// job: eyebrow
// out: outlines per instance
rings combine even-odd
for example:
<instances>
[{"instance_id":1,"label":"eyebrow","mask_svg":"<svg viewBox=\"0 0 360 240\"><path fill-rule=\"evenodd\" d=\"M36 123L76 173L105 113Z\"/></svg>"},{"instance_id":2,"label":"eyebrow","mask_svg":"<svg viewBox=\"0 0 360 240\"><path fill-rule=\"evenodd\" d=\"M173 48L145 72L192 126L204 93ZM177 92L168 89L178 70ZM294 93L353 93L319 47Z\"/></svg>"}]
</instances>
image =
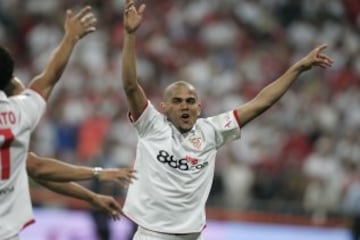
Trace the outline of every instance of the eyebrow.
<instances>
[{"instance_id":1,"label":"eyebrow","mask_svg":"<svg viewBox=\"0 0 360 240\"><path fill-rule=\"evenodd\" d=\"M184 98L176 96L175 96L170 99L186 99L184 100L191 99L198 99L194 96Z\"/></svg>"},{"instance_id":2,"label":"eyebrow","mask_svg":"<svg viewBox=\"0 0 360 240\"><path fill-rule=\"evenodd\" d=\"M187 101L192 100L196 101L198 99L195 97L189 97L185 98L177 97L173 97L172 96L171 101L177 100L175 101L180 101L184 100Z\"/></svg>"}]
</instances>

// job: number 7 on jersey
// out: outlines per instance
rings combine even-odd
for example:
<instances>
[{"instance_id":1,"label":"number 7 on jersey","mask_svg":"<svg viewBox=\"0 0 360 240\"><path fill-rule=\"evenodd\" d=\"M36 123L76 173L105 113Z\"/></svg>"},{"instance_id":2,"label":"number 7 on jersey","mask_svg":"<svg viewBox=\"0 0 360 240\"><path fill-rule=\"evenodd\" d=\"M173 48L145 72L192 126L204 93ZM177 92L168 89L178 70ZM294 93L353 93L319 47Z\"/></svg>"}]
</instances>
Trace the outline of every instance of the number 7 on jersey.
<instances>
[{"instance_id":1,"label":"number 7 on jersey","mask_svg":"<svg viewBox=\"0 0 360 240\"><path fill-rule=\"evenodd\" d=\"M1 173L0 178L2 180L9 179L11 167L10 166L10 148L11 144L14 139L14 136L10 129L0 129L0 145L1 143L0 150L0 169Z\"/></svg>"}]
</instances>

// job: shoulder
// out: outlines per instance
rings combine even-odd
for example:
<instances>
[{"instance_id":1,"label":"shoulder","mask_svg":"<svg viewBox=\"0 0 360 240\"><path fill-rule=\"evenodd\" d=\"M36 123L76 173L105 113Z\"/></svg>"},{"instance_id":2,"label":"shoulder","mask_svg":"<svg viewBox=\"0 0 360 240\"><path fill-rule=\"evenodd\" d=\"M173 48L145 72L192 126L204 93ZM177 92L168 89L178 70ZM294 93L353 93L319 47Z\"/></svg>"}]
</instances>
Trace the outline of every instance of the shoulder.
<instances>
[{"instance_id":1,"label":"shoulder","mask_svg":"<svg viewBox=\"0 0 360 240\"><path fill-rule=\"evenodd\" d=\"M31 89L26 89L21 93L17 95L9 97L9 101L23 106L27 109L30 108L32 108L32 106L36 106L39 108L45 108L46 104L46 102L44 98L38 93L35 91Z\"/></svg>"},{"instance_id":2,"label":"shoulder","mask_svg":"<svg viewBox=\"0 0 360 240\"><path fill-rule=\"evenodd\" d=\"M132 119L131 114L129 114L129 118L131 122L135 125L139 124L140 122L144 122L151 121L155 119L161 119L163 116L153 105L149 100L145 107L140 116L136 120Z\"/></svg>"}]
</instances>

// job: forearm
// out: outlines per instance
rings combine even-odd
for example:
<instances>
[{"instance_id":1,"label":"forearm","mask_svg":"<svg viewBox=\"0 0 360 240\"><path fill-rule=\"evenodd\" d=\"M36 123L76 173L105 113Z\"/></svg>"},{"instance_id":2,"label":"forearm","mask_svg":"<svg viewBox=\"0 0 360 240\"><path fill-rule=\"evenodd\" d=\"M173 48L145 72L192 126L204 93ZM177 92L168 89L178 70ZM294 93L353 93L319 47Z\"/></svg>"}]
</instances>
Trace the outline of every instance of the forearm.
<instances>
[{"instance_id":1,"label":"forearm","mask_svg":"<svg viewBox=\"0 0 360 240\"><path fill-rule=\"evenodd\" d=\"M57 193L71 197L72 197L92 203L96 195L95 193L78 184L71 182L65 182L63 183L55 182L40 180L42 179L33 178L35 181L47 188Z\"/></svg>"},{"instance_id":2,"label":"forearm","mask_svg":"<svg viewBox=\"0 0 360 240\"><path fill-rule=\"evenodd\" d=\"M138 82L137 84L136 62L136 54L135 50L136 44L136 40L135 33L127 33L125 30L124 37L123 53L122 70L122 77L124 89L126 93L128 93L132 91L135 91L137 87Z\"/></svg>"},{"instance_id":3,"label":"forearm","mask_svg":"<svg viewBox=\"0 0 360 240\"><path fill-rule=\"evenodd\" d=\"M27 169L30 175L36 177L34 178L50 181L78 181L82 180L91 179L94 175L93 168L83 166L79 166L68 164L56 159L40 157L33 153L29 153L27 163Z\"/></svg>"},{"instance_id":4,"label":"forearm","mask_svg":"<svg viewBox=\"0 0 360 240\"><path fill-rule=\"evenodd\" d=\"M281 76L276 80L267 86L262 90L260 92L256 97L249 102L241 106L237 109L238 113L238 116L240 116L240 123L242 127L255 118L264 112L278 101L284 94L286 92L302 71L300 67L296 64L291 67Z\"/></svg>"},{"instance_id":5,"label":"forearm","mask_svg":"<svg viewBox=\"0 0 360 240\"><path fill-rule=\"evenodd\" d=\"M295 81L301 73L302 71L298 64L295 64L289 68L285 73L273 82L267 86L262 90L260 92L256 97L254 100L259 102L260 104L261 102L262 109L260 109L260 110L264 111L270 107L280 99L291 86Z\"/></svg>"},{"instance_id":6,"label":"forearm","mask_svg":"<svg viewBox=\"0 0 360 240\"><path fill-rule=\"evenodd\" d=\"M49 62L43 72L32 80L29 87L37 91L47 98L53 88L60 78L70 58L72 52L77 41L77 38L69 34L65 34L58 47L54 50L52 54Z\"/></svg>"},{"instance_id":7,"label":"forearm","mask_svg":"<svg viewBox=\"0 0 360 240\"><path fill-rule=\"evenodd\" d=\"M78 40L78 39L69 34L65 34L59 45L54 51L53 53L50 61L44 72L44 74L50 76L48 77L49 81L49 84L52 85L58 81L64 70L68 62L75 45Z\"/></svg>"},{"instance_id":8,"label":"forearm","mask_svg":"<svg viewBox=\"0 0 360 240\"><path fill-rule=\"evenodd\" d=\"M281 76L262 90L260 92L254 99L236 109L240 120L239 124L243 126L258 116L269 108L281 98L298 77L303 71L307 71L314 66L318 66L324 68L330 67L334 61L324 54L320 53L328 46L324 44L314 49L307 55L292 66Z\"/></svg>"},{"instance_id":9,"label":"forearm","mask_svg":"<svg viewBox=\"0 0 360 240\"><path fill-rule=\"evenodd\" d=\"M134 120L138 118L141 114L145 107L147 102L147 99L145 94L137 79L136 64L136 56L135 47L136 43L135 32L129 33L125 31L122 67L122 74L123 86L128 102L129 110Z\"/></svg>"}]
</instances>

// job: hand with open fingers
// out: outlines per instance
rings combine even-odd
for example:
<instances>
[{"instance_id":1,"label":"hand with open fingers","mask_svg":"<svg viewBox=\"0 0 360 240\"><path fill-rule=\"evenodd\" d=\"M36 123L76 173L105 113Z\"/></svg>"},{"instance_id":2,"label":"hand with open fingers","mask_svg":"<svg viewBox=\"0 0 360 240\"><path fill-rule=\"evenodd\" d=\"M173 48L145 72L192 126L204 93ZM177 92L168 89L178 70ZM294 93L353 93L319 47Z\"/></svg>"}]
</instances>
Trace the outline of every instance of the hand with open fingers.
<instances>
[{"instance_id":1,"label":"hand with open fingers","mask_svg":"<svg viewBox=\"0 0 360 240\"><path fill-rule=\"evenodd\" d=\"M137 30L141 23L146 6L145 4L141 4L137 9L134 3L134 0L126 0L125 2L124 15L124 25L126 32L131 33L135 32Z\"/></svg>"},{"instance_id":2,"label":"hand with open fingers","mask_svg":"<svg viewBox=\"0 0 360 240\"><path fill-rule=\"evenodd\" d=\"M327 48L327 46L326 44L322 44L314 49L306 56L298 62L300 68L304 71L308 70L312 67L314 66L318 66L322 68L327 68L332 66L333 60L329 57L321 52Z\"/></svg>"},{"instance_id":3,"label":"hand with open fingers","mask_svg":"<svg viewBox=\"0 0 360 240\"><path fill-rule=\"evenodd\" d=\"M108 217L114 220L120 220L121 208L117 201L112 197L104 195L98 194L96 194L92 200L91 204L96 208L102 211L106 214L108 215Z\"/></svg>"},{"instance_id":4,"label":"hand with open fingers","mask_svg":"<svg viewBox=\"0 0 360 240\"><path fill-rule=\"evenodd\" d=\"M124 188L128 186L128 184L131 184L133 179L136 179L135 173L137 171L132 168L109 168L107 169L102 170L99 176L99 180L102 181L111 181L119 183Z\"/></svg>"},{"instance_id":5,"label":"hand with open fingers","mask_svg":"<svg viewBox=\"0 0 360 240\"><path fill-rule=\"evenodd\" d=\"M86 35L96 30L96 24L97 20L90 6L85 6L87 7L82 8L79 12L74 15L72 11L71 10L67 10L66 15L65 26L64 24L65 33L73 39L75 40L79 40L80 39Z\"/></svg>"}]
</instances>

